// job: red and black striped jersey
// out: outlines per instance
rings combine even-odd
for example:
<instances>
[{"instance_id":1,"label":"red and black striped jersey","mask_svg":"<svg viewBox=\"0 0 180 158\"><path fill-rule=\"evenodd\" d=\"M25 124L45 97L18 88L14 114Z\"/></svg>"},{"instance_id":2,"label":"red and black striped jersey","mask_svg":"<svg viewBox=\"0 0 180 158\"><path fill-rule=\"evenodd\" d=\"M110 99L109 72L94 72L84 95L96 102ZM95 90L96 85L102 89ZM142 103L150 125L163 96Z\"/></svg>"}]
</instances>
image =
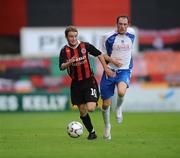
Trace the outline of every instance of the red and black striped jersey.
<instances>
[{"instance_id":1,"label":"red and black striped jersey","mask_svg":"<svg viewBox=\"0 0 180 158\"><path fill-rule=\"evenodd\" d=\"M85 42L80 42L78 46L76 48L72 48L67 45L66 45L61 49L59 57L59 66L61 69L61 65L64 63L65 63L74 56L76 57L76 60L72 65L68 67L67 71L69 75L72 79L73 80L78 80L78 81L86 79L90 77L93 73L91 69L89 61L88 54L90 54L96 57L96 56L101 55L101 52L95 47L89 43Z\"/></svg>"}]
</instances>

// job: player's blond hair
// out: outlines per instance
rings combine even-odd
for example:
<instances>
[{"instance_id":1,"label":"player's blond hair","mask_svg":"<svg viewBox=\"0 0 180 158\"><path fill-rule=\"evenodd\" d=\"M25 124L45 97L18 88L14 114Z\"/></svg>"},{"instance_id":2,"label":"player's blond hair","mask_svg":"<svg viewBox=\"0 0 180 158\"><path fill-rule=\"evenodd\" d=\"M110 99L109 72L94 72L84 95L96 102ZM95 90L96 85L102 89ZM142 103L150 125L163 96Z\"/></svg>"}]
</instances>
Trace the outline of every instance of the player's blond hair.
<instances>
[{"instance_id":1,"label":"player's blond hair","mask_svg":"<svg viewBox=\"0 0 180 158\"><path fill-rule=\"evenodd\" d=\"M78 34L78 31L76 27L74 26L68 26L67 28L66 26L65 33L66 38L67 37L69 32L72 31L73 32L77 32Z\"/></svg>"}]
</instances>

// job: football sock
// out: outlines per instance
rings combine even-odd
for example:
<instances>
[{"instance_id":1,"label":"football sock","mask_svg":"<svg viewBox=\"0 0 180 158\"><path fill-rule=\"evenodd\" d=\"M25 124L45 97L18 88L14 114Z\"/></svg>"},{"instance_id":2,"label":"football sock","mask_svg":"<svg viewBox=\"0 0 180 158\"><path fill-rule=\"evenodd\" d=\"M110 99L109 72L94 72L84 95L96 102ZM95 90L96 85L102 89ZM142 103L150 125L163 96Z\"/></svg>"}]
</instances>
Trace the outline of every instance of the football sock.
<instances>
[{"instance_id":1,"label":"football sock","mask_svg":"<svg viewBox=\"0 0 180 158\"><path fill-rule=\"evenodd\" d=\"M117 101L116 112L116 117L120 119L121 117L122 119L122 106L121 106L123 102L124 98L125 97L118 97ZM123 122L119 120L118 122L121 123L119 122Z\"/></svg>"},{"instance_id":2,"label":"football sock","mask_svg":"<svg viewBox=\"0 0 180 158\"><path fill-rule=\"evenodd\" d=\"M125 97L118 97L117 100L117 107L120 107L122 105L124 98Z\"/></svg>"},{"instance_id":3,"label":"football sock","mask_svg":"<svg viewBox=\"0 0 180 158\"><path fill-rule=\"evenodd\" d=\"M102 107L101 109L104 122L104 123L106 127L110 126L110 106L108 106L108 107L105 111Z\"/></svg>"},{"instance_id":4,"label":"football sock","mask_svg":"<svg viewBox=\"0 0 180 158\"><path fill-rule=\"evenodd\" d=\"M80 117L82 121L89 133L90 133L94 132L93 125L92 125L90 117L88 113L86 113L88 114L84 116L80 116Z\"/></svg>"}]
</instances>

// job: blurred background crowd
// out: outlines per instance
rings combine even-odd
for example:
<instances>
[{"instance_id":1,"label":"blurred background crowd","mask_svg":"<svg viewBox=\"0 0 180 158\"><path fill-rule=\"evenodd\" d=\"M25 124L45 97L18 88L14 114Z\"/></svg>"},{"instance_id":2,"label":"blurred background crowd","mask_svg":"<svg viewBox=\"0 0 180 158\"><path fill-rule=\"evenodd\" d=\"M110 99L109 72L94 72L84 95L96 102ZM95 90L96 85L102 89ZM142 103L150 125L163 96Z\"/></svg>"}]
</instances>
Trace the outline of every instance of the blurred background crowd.
<instances>
[{"instance_id":1,"label":"blurred background crowd","mask_svg":"<svg viewBox=\"0 0 180 158\"><path fill-rule=\"evenodd\" d=\"M129 94L133 96L135 90L139 92L139 95L143 94L148 87L151 92L147 92L152 102L154 92L159 98L158 105L162 103L161 99L173 98L171 104L178 106L176 110L180 108L176 103L179 95L180 77L180 27L179 12L180 0L90 0L4 0L0 0L0 95L19 94L57 93L60 94L69 93L69 89L70 79L65 72L60 72L58 66L59 51L66 42L64 36L64 28L69 25L74 25L78 27L80 31L80 39L87 41L99 47L99 41L102 34L115 28L117 16L123 14L130 16L131 26L135 28L137 37L136 41L135 50L133 54L134 60L134 67L132 77L132 93ZM102 71L98 64L92 57L91 61L94 65L94 71L99 82ZM133 102L137 102L137 98L135 95ZM156 91L151 91L154 87Z\"/></svg>"}]
</instances>

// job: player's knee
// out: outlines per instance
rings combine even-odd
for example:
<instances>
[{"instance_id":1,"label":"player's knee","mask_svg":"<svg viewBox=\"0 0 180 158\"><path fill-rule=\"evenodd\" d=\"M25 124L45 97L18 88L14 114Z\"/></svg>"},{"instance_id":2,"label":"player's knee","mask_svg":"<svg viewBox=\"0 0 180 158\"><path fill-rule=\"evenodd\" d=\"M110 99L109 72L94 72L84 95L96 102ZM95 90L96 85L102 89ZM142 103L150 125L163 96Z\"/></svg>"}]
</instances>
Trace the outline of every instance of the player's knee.
<instances>
[{"instance_id":1,"label":"player's knee","mask_svg":"<svg viewBox=\"0 0 180 158\"><path fill-rule=\"evenodd\" d=\"M80 116L84 116L88 113L87 112L86 106L81 105L79 106L78 107L80 114Z\"/></svg>"},{"instance_id":2,"label":"player's knee","mask_svg":"<svg viewBox=\"0 0 180 158\"><path fill-rule=\"evenodd\" d=\"M126 93L127 85L126 83L122 82L121 81L118 85L118 92L117 90L118 94L119 97L124 97L125 93Z\"/></svg>"},{"instance_id":3,"label":"player's knee","mask_svg":"<svg viewBox=\"0 0 180 158\"><path fill-rule=\"evenodd\" d=\"M97 106L94 107L93 105L92 107L88 107L88 112L92 112L95 111L96 107Z\"/></svg>"},{"instance_id":4,"label":"player's knee","mask_svg":"<svg viewBox=\"0 0 180 158\"><path fill-rule=\"evenodd\" d=\"M92 103L87 103L87 108L88 112L92 112L95 111L96 107L96 103L92 102L94 103L90 102Z\"/></svg>"},{"instance_id":5,"label":"player's knee","mask_svg":"<svg viewBox=\"0 0 180 158\"><path fill-rule=\"evenodd\" d=\"M125 93L125 91L118 91L118 96L120 97L124 97Z\"/></svg>"},{"instance_id":6,"label":"player's knee","mask_svg":"<svg viewBox=\"0 0 180 158\"><path fill-rule=\"evenodd\" d=\"M109 98L108 100L104 100L103 103L102 107L105 111L111 104L111 100Z\"/></svg>"},{"instance_id":7,"label":"player's knee","mask_svg":"<svg viewBox=\"0 0 180 158\"><path fill-rule=\"evenodd\" d=\"M103 110L107 110L109 106L110 105L104 105L103 103L102 108Z\"/></svg>"},{"instance_id":8,"label":"player's knee","mask_svg":"<svg viewBox=\"0 0 180 158\"><path fill-rule=\"evenodd\" d=\"M82 110L82 109L78 112L80 112L80 116L84 116L88 113L87 112L86 110Z\"/></svg>"}]
</instances>

